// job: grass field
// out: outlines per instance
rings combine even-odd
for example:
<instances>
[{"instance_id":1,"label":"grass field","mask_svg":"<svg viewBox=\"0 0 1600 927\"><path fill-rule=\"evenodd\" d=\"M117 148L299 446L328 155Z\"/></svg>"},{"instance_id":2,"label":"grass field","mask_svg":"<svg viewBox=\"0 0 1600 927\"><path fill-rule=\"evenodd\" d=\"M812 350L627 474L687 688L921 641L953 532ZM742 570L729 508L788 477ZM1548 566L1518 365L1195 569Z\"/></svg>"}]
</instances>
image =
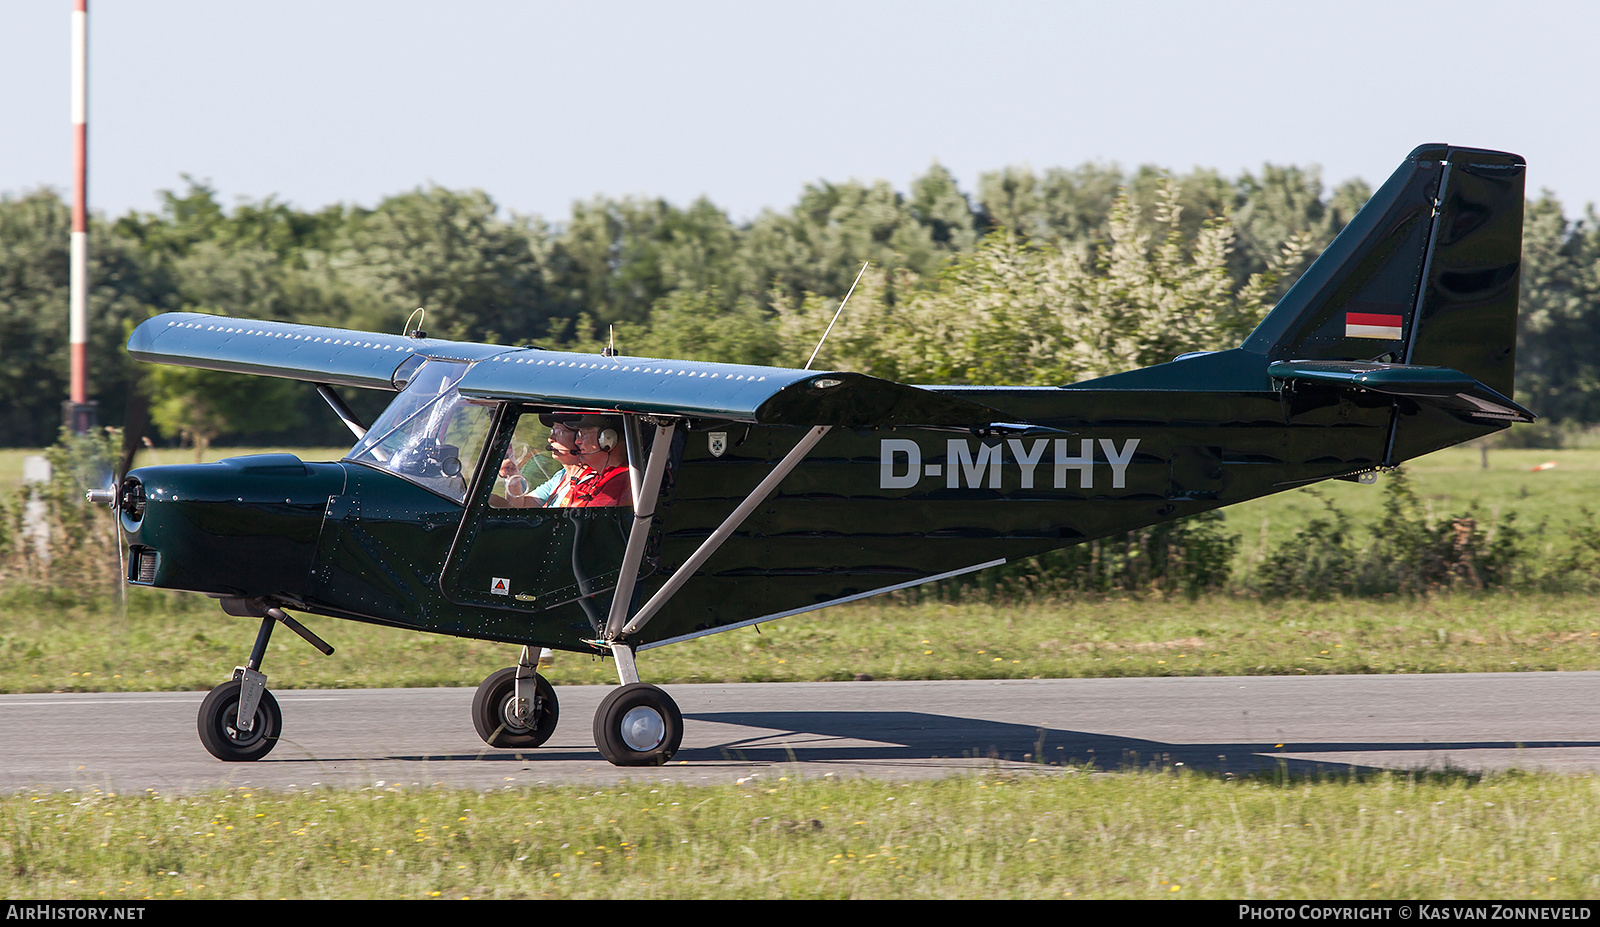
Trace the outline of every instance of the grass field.
<instances>
[{"instance_id":1,"label":"grass field","mask_svg":"<svg viewBox=\"0 0 1600 927\"><path fill-rule=\"evenodd\" d=\"M849 605L640 653L640 673L655 683L947 679L1600 670L1600 617L1590 596L1457 594L1417 598L1338 600L1314 603L1214 596L1194 600L1116 599L1017 604L872 602ZM125 619L108 596L93 606L13 595L0 597L0 692L209 690L248 656L258 622L227 616L204 597L139 590ZM302 615L303 622L337 649L326 658L290 633L275 634L263 666L274 688L474 686L491 672L515 662L517 647ZM545 674L556 685L615 684L612 661L562 652Z\"/></svg>"},{"instance_id":2,"label":"grass field","mask_svg":"<svg viewBox=\"0 0 1600 927\"><path fill-rule=\"evenodd\" d=\"M0 896L121 901L182 898L641 898L737 898L1506 899L1536 901L1600 897L1600 780L1592 776L1428 774L1233 779L1179 772L1103 773L1071 768L1048 775L977 776L913 783L789 779L780 774L715 788L641 782L606 788L546 788L481 792L384 786L348 792L231 790L195 795L77 793L20 794L0 799Z\"/></svg>"},{"instance_id":3,"label":"grass field","mask_svg":"<svg viewBox=\"0 0 1600 927\"><path fill-rule=\"evenodd\" d=\"M1565 547L1567 527L1587 520L1580 510L1584 505L1600 512L1600 448L1554 450L1538 449L1491 449L1488 469L1483 469L1479 448L1460 447L1443 450L1408 463L1405 468L1420 499L1440 518L1472 512L1481 522L1501 523L1514 512L1518 526L1533 535L1544 524L1534 543L1551 549ZM1356 525L1374 522L1382 506L1382 475L1375 486L1334 480L1226 508L1227 528L1242 535L1237 565L1244 570L1257 561L1264 539L1268 548L1290 538L1296 530L1324 511L1328 501L1351 516ZM1551 462L1556 466L1537 471L1532 468Z\"/></svg>"},{"instance_id":4,"label":"grass field","mask_svg":"<svg viewBox=\"0 0 1600 927\"><path fill-rule=\"evenodd\" d=\"M192 898L863 898L1588 899L1600 892L1600 780L1593 775L1432 773L1247 777L1156 769L1113 772L1058 767L912 783L791 778L778 771L728 786L695 787L656 782L507 790L403 789L382 782L365 789L111 795L100 791L22 792L0 798L0 895L116 902ZM641 669L651 681L837 679L863 672L883 678L1600 669L1600 623L1587 596L1462 595L1422 599L1269 604L1225 597L992 605L854 605L641 654ZM8 691L202 689L217 683L248 651L255 622L224 617L208 599L155 592L136 599L126 620L110 600L0 604L0 677ZM308 617L340 650L326 659L290 635L276 635L266 666L273 686L469 685L514 658L515 648ZM558 685L613 682L612 665L563 653L549 674Z\"/></svg>"}]
</instances>

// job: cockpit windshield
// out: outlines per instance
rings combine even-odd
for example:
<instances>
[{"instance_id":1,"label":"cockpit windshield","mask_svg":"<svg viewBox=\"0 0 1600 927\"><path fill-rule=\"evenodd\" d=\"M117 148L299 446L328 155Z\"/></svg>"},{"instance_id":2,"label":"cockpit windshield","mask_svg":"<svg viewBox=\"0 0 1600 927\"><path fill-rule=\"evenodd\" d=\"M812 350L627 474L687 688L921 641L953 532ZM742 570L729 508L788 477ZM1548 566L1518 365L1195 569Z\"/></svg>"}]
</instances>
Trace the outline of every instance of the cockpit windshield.
<instances>
[{"instance_id":1,"label":"cockpit windshield","mask_svg":"<svg viewBox=\"0 0 1600 927\"><path fill-rule=\"evenodd\" d=\"M464 399L455 387L471 365L452 361L428 360L418 367L407 386L344 458L379 467L462 503L487 439L493 417L493 404Z\"/></svg>"}]
</instances>

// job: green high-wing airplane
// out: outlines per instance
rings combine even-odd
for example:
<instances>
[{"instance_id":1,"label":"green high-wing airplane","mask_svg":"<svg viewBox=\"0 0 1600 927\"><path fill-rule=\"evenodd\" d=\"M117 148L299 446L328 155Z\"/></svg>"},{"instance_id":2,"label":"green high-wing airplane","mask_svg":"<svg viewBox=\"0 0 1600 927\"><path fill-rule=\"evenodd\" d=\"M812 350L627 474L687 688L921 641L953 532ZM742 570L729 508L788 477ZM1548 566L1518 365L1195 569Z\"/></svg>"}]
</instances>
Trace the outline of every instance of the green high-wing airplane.
<instances>
[{"instance_id":1,"label":"green high-wing airplane","mask_svg":"<svg viewBox=\"0 0 1600 927\"><path fill-rule=\"evenodd\" d=\"M639 681L636 652L937 580L1331 478L1362 480L1418 456L1535 418L1512 398L1525 165L1517 155L1442 145L1419 146L1240 347L1059 387L907 386L859 374L556 352L184 313L162 313L136 328L128 348L140 360L313 382L358 438L343 461L311 464L283 454L133 470L109 493L126 539L129 582L217 596L228 614L262 619L251 658L203 702L199 737L219 760L257 760L274 748L283 720L260 667L272 629L280 622L331 653L290 611L524 645L518 664L488 676L473 701L474 726L491 746L526 750L547 740L558 720L557 695L537 670L540 648L613 655L620 680L593 720L597 748L616 765L662 764L682 741L682 714L664 691ZM359 422L335 391L340 386L394 389L399 395L371 426Z\"/></svg>"}]
</instances>

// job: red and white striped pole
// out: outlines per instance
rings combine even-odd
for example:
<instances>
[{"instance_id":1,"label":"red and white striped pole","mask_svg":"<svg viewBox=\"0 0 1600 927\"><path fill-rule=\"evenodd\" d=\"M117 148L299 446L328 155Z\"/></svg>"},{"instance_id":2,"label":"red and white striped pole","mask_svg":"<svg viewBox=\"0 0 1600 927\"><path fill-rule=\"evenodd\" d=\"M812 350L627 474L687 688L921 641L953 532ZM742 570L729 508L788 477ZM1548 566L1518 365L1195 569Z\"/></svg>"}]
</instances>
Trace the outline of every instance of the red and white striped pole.
<instances>
[{"instance_id":1,"label":"red and white striped pole","mask_svg":"<svg viewBox=\"0 0 1600 927\"><path fill-rule=\"evenodd\" d=\"M70 398L65 417L67 426L72 433L83 434L94 426L94 408L87 399L88 263L87 191L87 0L75 0L72 15L72 114L74 193L70 247L69 341L70 359Z\"/></svg>"}]
</instances>

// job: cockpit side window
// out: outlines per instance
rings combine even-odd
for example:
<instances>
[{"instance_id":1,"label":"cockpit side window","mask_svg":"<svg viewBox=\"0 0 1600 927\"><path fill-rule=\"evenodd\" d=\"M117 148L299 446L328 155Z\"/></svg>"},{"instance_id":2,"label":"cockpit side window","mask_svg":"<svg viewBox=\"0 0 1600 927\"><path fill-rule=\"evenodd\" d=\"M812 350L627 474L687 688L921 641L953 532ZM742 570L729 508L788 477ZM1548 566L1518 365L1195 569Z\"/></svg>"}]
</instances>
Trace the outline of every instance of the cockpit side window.
<instances>
[{"instance_id":1,"label":"cockpit side window","mask_svg":"<svg viewBox=\"0 0 1600 927\"><path fill-rule=\"evenodd\" d=\"M623 506L631 504L625 430L616 416L536 413L526 409L517 417L507 453L499 465L496 483L490 498L491 508L562 508Z\"/></svg>"},{"instance_id":2,"label":"cockpit side window","mask_svg":"<svg viewBox=\"0 0 1600 927\"><path fill-rule=\"evenodd\" d=\"M462 503L468 487L484 448L493 421L494 403L469 400L461 396L455 387L470 365L464 363L429 360L419 367L404 391L390 405L345 458L379 467Z\"/></svg>"},{"instance_id":3,"label":"cockpit side window","mask_svg":"<svg viewBox=\"0 0 1600 927\"><path fill-rule=\"evenodd\" d=\"M553 428L534 414L523 414L517 418L506 456L500 463L494 488L490 497L490 505L494 508L531 508L558 505L558 492L567 475L557 456L563 457L570 445L565 427L558 424Z\"/></svg>"}]
</instances>

